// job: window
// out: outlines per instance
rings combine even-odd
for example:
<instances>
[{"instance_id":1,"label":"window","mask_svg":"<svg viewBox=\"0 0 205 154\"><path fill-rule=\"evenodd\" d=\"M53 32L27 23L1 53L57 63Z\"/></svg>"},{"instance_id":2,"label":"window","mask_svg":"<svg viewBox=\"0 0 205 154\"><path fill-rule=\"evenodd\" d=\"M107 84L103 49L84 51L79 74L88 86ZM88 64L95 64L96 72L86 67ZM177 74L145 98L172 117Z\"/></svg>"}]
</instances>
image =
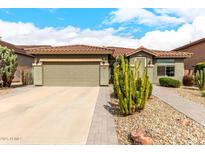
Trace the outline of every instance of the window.
<instances>
[{"instance_id":1,"label":"window","mask_svg":"<svg viewBox=\"0 0 205 154\"><path fill-rule=\"evenodd\" d=\"M174 66L166 66L166 75L169 76L174 76L175 74L175 70Z\"/></svg>"},{"instance_id":2,"label":"window","mask_svg":"<svg viewBox=\"0 0 205 154\"><path fill-rule=\"evenodd\" d=\"M173 66L158 66L157 69L157 75L160 76L175 76L175 67Z\"/></svg>"},{"instance_id":3,"label":"window","mask_svg":"<svg viewBox=\"0 0 205 154\"><path fill-rule=\"evenodd\" d=\"M157 75L160 76L165 76L165 66L158 66L157 69Z\"/></svg>"},{"instance_id":4,"label":"window","mask_svg":"<svg viewBox=\"0 0 205 154\"><path fill-rule=\"evenodd\" d=\"M174 63L175 61L175 59L157 59L157 63Z\"/></svg>"}]
</instances>

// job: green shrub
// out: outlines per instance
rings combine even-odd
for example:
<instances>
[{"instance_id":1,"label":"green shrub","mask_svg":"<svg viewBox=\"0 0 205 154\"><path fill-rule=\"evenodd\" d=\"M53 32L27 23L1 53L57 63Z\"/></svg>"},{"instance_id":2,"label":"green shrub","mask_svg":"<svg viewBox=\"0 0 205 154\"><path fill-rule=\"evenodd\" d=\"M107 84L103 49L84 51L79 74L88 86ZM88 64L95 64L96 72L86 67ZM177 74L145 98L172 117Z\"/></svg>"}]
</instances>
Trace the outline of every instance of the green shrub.
<instances>
[{"instance_id":1,"label":"green shrub","mask_svg":"<svg viewBox=\"0 0 205 154\"><path fill-rule=\"evenodd\" d=\"M202 97L205 97L205 90L200 93L202 93Z\"/></svg>"},{"instance_id":2,"label":"green shrub","mask_svg":"<svg viewBox=\"0 0 205 154\"><path fill-rule=\"evenodd\" d=\"M163 77L159 79L159 82L161 86L169 87L173 87L176 88L180 87L181 84L179 80L176 80L171 78L165 77Z\"/></svg>"}]
</instances>

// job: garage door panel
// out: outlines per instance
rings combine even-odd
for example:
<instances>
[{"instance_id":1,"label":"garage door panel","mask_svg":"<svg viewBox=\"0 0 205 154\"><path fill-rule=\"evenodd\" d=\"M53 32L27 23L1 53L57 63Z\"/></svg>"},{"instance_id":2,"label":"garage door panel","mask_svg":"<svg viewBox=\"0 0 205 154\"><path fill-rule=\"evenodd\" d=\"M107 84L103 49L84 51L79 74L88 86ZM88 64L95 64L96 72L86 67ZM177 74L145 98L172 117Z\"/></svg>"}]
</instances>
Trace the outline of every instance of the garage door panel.
<instances>
[{"instance_id":1,"label":"garage door panel","mask_svg":"<svg viewBox=\"0 0 205 154\"><path fill-rule=\"evenodd\" d=\"M99 86L99 63L87 63L83 62L85 63L44 63L44 70L43 74L44 78L44 85L59 86Z\"/></svg>"}]
</instances>

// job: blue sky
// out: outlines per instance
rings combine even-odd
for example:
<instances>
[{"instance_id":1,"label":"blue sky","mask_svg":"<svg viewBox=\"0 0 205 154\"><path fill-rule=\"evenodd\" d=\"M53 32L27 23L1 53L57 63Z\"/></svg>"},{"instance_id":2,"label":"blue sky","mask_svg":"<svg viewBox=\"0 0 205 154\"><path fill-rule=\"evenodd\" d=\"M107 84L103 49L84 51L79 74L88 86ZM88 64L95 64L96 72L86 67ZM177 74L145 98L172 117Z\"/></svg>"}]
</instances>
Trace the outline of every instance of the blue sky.
<instances>
[{"instance_id":1,"label":"blue sky","mask_svg":"<svg viewBox=\"0 0 205 154\"><path fill-rule=\"evenodd\" d=\"M135 47L142 45L154 48L170 49L171 48L187 42L204 36L205 32L201 32L200 26L197 24L203 24L203 17L205 17L205 9L129 9L88 9L39 9L19 9L0 9L0 35L4 40L19 44L54 44L52 45L64 44L83 43L101 45L118 45L129 47ZM169 46L163 44L161 43L171 42ZM178 41L174 41L174 39L179 39ZM196 33L192 34L194 30Z\"/></svg>"},{"instance_id":2,"label":"blue sky","mask_svg":"<svg viewBox=\"0 0 205 154\"><path fill-rule=\"evenodd\" d=\"M109 15L112 11L116 11L118 9L107 9L109 8L103 9L89 9L85 8L77 9L74 8L72 9L21 9L17 8L19 9L1 9L0 14L0 19L7 21L14 22L29 22L33 23L40 28L49 27L57 27L61 28L70 25L84 29L85 28L89 28L97 30L104 28L110 28L108 27L118 28L124 25L129 27L128 29L124 30L124 33L128 33L130 28L131 29L132 35L137 38L143 36L145 32L156 29L159 29L159 27L155 27L145 26L140 24L126 23L114 23L111 25L102 24L102 23ZM170 29L170 27L160 27L160 29ZM145 9L152 12L153 12L153 9ZM178 25L174 27L171 27L177 29Z\"/></svg>"}]
</instances>

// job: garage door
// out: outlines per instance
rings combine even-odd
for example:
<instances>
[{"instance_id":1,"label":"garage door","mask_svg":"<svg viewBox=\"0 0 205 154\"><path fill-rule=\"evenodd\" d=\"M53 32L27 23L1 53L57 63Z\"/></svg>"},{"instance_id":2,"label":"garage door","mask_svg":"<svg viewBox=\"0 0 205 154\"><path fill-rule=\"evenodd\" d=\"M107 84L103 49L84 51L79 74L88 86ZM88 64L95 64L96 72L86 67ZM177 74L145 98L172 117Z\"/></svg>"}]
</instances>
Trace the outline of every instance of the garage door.
<instances>
[{"instance_id":1,"label":"garage door","mask_svg":"<svg viewBox=\"0 0 205 154\"><path fill-rule=\"evenodd\" d=\"M93 62L81 62L83 63L78 62L70 63L72 62L60 63L50 62L48 63L44 63L43 66L43 83L44 85L55 86L99 86L99 63Z\"/></svg>"}]
</instances>

